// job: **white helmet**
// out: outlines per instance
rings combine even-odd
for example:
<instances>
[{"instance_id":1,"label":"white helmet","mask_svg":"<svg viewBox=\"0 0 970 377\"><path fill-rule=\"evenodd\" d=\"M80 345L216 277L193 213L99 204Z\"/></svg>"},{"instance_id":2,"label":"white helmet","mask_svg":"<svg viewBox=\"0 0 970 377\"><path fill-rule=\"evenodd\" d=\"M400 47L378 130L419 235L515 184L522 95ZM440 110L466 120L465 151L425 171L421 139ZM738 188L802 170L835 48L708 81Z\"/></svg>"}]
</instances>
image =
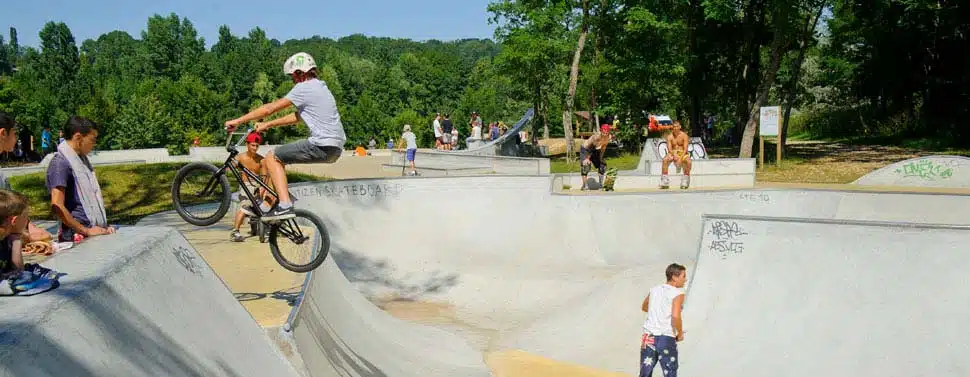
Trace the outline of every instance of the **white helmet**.
<instances>
[{"instance_id":1,"label":"white helmet","mask_svg":"<svg viewBox=\"0 0 970 377\"><path fill-rule=\"evenodd\" d=\"M286 60L283 66L284 73L289 75L297 71L307 72L316 67L316 63L312 56L304 52L300 52L293 55Z\"/></svg>"}]
</instances>

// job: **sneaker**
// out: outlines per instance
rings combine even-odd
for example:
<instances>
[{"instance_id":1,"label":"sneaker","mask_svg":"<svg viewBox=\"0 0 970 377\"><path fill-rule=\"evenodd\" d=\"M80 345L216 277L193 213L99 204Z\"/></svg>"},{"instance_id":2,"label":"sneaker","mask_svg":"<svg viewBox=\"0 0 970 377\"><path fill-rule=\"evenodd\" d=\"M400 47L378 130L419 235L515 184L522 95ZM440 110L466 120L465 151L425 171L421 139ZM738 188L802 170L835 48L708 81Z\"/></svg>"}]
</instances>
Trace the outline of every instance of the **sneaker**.
<instances>
[{"instance_id":1,"label":"sneaker","mask_svg":"<svg viewBox=\"0 0 970 377\"><path fill-rule=\"evenodd\" d=\"M275 222L288 219L295 218L295 214L294 207L290 207L285 209L281 209L280 207L276 206L269 211L265 213L261 219L262 222Z\"/></svg>"},{"instance_id":2,"label":"sneaker","mask_svg":"<svg viewBox=\"0 0 970 377\"><path fill-rule=\"evenodd\" d=\"M680 188L682 189L686 189L689 187L690 183L690 176L684 175L686 176L682 176L681 181Z\"/></svg>"},{"instance_id":3,"label":"sneaker","mask_svg":"<svg viewBox=\"0 0 970 377\"><path fill-rule=\"evenodd\" d=\"M662 175L661 178L661 182L659 187L662 189L666 189L669 188L669 176L667 175Z\"/></svg>"},{"instance_id":4,"label":"sneaker","mask_svg":"<svg viewBox=\"0 0 970 377\"><path fill-rule=\"evenodd\" d=\"M240 230L233 230L230 235L230 240L234 242L241 242L245 241L245 236L242 235L239 231Z\"/></svg>"}]
</instances>

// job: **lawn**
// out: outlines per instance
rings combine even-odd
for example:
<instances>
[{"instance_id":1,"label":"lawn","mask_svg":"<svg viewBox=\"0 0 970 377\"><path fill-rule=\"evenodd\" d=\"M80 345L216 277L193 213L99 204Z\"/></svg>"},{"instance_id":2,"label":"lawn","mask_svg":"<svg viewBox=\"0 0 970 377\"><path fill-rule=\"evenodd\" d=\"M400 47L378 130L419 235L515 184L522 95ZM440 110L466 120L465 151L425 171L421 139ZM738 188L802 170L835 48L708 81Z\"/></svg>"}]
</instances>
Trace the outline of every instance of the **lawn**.
<instances>
[{"instance_id":1,"label":"lawn","mask_svg":"<svg viewBox=\"0 0 970 377\"><path fill-rule=\"evenodd\" d=\"M100 166L95 168L102 190L109 222L130 226L146 215L174 209L171 196L171 185L177 172L186 163L160 163L156 164L135 164ZM55 220L50 210L50 197L45 184L45 172L39 172L10 178L11 188L25 195L30 203L31 219ZM329 178L288 171L287 175L290 183L324 180ZM232 183L234 190L236 185Z\"/></svg>"},{"instance_id":2,"label":"lawn","mask_svg":"<svg viewBox=\"0 0 970 377\"><path fill-rule=\"evenodd\" d=\"M607 167L612 168L616 168L619 170L629 170L636 169L639 163L640 158L640 154L625 153L613 156L608 156L605 158ZM551 159L550 164L550 170L552 174L563 173L569 173L580 172L580 166L578 158L572 161L567 163L564 157L556 157Z\"/></svg>"}]
</instances>

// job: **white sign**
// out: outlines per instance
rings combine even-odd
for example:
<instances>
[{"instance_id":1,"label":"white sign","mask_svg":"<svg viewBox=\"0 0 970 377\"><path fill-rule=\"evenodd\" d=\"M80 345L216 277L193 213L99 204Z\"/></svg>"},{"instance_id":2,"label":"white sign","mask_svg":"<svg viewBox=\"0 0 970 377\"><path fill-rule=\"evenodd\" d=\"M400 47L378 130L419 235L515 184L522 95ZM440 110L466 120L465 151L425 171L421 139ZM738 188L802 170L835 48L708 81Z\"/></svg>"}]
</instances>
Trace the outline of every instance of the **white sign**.
<instances>
[{"instance_id":1,"label":"white sign","mask_svg":"<svg viewBox=\"0 0 970 377\"><path fill-rule=\"evenodd\" d=\"M759 128L760 136L779 136L780 106L771 106L769 107L760 107L760 126Z\"/></svg>"}]
</instances>

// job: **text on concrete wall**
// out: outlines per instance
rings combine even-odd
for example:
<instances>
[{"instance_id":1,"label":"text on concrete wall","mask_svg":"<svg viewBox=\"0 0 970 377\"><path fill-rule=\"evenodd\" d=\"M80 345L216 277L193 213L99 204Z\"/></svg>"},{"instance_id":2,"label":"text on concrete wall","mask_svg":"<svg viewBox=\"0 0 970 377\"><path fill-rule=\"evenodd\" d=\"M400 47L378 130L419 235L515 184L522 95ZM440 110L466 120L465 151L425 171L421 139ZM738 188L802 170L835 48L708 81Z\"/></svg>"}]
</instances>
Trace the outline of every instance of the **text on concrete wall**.
<instances>
[{"instance_id":1,"label":"text on concrete wall","mask_svg":"<svg viewBox=\"0 0 970 377\"><path fill-rule=\"evenodd\" d=\"M712 223L710 229L709 234L714 236L709 246L709 250L715 255L723 259L735 254L739 254L743 252L744 248L743 240L739 237L748 234L742 230L737 222L731 221L718 220Z\"/></svg>"},{"instance_id":2,"label":"text on concrete wall","mask_svg":"<svg viewBox=\"0 0 970 377\"><path fill-rule=\"evenodd\" d=\"M299 198L318 197L345 198L358 197L397 197L403 190L403 186L399 184L350 184L346 185L328 185L300 187L292 190Z\"/></svg>"}]
</instances>

